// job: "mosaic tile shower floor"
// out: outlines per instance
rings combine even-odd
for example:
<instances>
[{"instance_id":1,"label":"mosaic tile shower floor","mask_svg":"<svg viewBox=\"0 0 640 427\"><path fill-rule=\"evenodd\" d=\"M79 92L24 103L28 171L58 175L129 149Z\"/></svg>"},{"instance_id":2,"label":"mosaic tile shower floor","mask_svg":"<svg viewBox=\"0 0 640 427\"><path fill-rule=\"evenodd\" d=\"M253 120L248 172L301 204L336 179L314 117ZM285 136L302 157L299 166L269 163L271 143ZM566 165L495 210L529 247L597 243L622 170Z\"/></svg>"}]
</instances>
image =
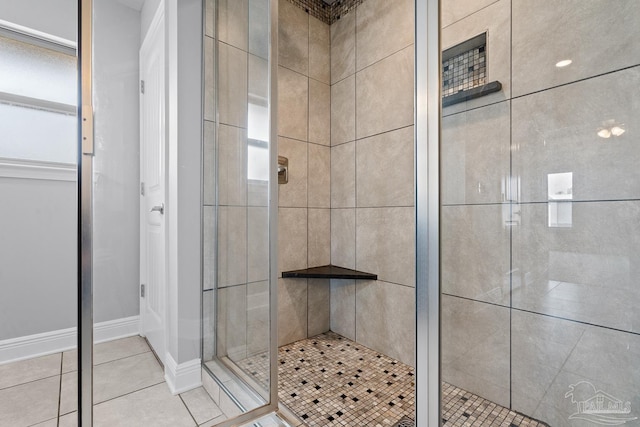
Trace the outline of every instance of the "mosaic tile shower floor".
<instances>
[{"instance_id":1,"label":"mosaic tile shower floor","mask_svg":"<svg viewBox=\"0 0 640 427\"><path fill-rule=\"evenodd\" d=\"M329 332L284 346L279 349L279 399L309 426L392 427L405 416L415 420L415 381L413 368L332 332ZM494 427L543 427L547 424L538 422L447 383L442 383L443 427ZM261 383L265 384L269 361L263 354L239 362L239 366Z\"/></svg>"}]
</instances>

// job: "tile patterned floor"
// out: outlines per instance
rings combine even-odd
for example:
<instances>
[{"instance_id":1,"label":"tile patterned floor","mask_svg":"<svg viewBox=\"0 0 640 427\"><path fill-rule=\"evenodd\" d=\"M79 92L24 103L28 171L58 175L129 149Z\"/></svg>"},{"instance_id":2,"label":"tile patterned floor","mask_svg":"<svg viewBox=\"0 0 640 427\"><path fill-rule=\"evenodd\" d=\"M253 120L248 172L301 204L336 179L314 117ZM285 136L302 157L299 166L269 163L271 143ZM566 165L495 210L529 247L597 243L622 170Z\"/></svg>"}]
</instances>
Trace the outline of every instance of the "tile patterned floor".
<instances>
[{"instance_id":1,"label":"tile patterned floor","mask_svg":"<svg viewBox=\"0 0 640 427\"><path fill-rule=\"evenodd\" d=\"M143 426L192 427L205 424L209 425L225 417L202 387L176 396L171 394L165 382L162 368L153 355L145 340L138 336L98 344L94 348L94 360L96 365L94 371L94 426ZM0 426L23 427L73 427L77 425L77 417L75 396L77 392L77 354L74 350L36 358L0 365Z\"/></svg>"},{"instance_id":2,"label":"tile patterned floor","mask_svg":"<svg viewBox=\"0 0 640 427\"><path fill-rule=\"evenodd\" d=\"M411 367L356 343L332 332L328 332L309 339L303 340L279 348L279 399L310 426L392 426L406 416L415 420L414 372ZM542 427L547 425L529 418L447 383L443 383L442 395L443 427ZM265 385L268 359L262 354L240 362L241 368Z\"/></svg>"}]
</instances>

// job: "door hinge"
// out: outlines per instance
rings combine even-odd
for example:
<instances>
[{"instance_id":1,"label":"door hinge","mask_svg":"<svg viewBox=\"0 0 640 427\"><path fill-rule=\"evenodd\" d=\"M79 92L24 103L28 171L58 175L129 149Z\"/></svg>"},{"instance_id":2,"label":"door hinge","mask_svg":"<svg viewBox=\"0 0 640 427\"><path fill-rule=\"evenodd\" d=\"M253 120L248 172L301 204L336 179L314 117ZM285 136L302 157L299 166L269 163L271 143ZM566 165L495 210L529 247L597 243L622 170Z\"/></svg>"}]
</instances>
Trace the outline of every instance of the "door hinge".
<instances>
[{"instance_id":1,"label":"door hinge","mask_svg":"<svg viewBox=\"0 0 640 427\"><path fill-rule=\"evenodd\" d=\"M145 194L145 187L144 182L141 182L140 185L140 193L143 197Z\"/></svg>"},{"instance_id":2,"label":"door hinge","mask_svg":"<svg viewBox=\"0 0 640 427\"><path fill-rule=\"evenodd\" d=\"M141 297L145 297L145 284L141 284L140 289L140 293Z\"/></svg>"},{"instance_id":3,"label":"door hinge","mask_svg":"<svg viewBox=\"0 0 640 427\"><path fill-rule=\"evenodd\" d=\"M145 84L144 80L140 80L140 89L142 94L146 93L145 92Z\"/></svg>"}]
</instances>

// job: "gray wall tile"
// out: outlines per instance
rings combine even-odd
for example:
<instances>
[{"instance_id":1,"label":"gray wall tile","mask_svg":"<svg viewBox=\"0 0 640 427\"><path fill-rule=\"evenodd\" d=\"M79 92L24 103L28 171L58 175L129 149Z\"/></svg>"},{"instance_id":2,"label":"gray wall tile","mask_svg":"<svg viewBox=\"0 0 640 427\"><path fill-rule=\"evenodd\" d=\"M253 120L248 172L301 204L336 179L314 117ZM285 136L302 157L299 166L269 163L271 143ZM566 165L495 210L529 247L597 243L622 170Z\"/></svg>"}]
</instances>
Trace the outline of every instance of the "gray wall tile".
<instances>
[{"instance_id":1,"label":"gray wall tile","mask_svg":"<svg viewBox=\"0 0 640 427\"><path fill-rule=\"evenodd\" d=\"M349 13L331 25L331 80L332 84L337 82L355 73L355 28L356 18L355 13Z\"/></svg>"},{"instance_id":2,"label":"gray wall tile","mask_svg":"<svg viewBox=\"0 0 640 427\"><path fill-rule=\"evenodd\" d=\"M441 179L441 200L442 204L501 203L509 196L506 192L510 171L510 152L511 126L509 101L508 101L448 116L442 119L442 129L441 160L442 164Z\"/></svg>"},{"instance_id":3,"label":"gray wall tile","mask_svg":"<svg viewBox=\"0 0 640 427\"><path fill-rule=\"evenodd\" d=\"M509 371L510 355L509 338L509 309L479 302L443 295L441 301L441 322L442 379L457 386L504 406L509 406L509 390L510 384Z\"/></svg>"},{"instance_id":4,"label":"gray wall tile","mask_svg":"<svg viewBox=\"0 0 640 427\"><path fill-rule=\"evenodd\" d=\"M248 245L247 256L248 282L267 281L269 277L269 270L268 207L249 207L247 210L247 231Z\"/></svg>"},{"instance_id":5,"label":"gray wall tile","mask_svg":"<svg viewBox=\"0 0 640 427\"><path fill-rule=\"evenodd\" d=\"M281 271L287 271L307 268L307 208L279 208L278 213L278 269L280 277Z\"/></svg>"},{"instance_id":6,"label":"gray wall tile","mask_svg":"<svg viewBox=\"0 0 640 427\"><path fill-rule=\"evenodd\" d=\"M241 284L245 284L247 280L247 212L246 207L230 207L222 206L219 208L218 231L218 273L219 287L223 287Z\"/></svg>"},{"instance_id":7,"label":"gray wall tile","mask_svg":"<svg viewBox=\"0 0 640 427\"><path fill-rule=\"evenodd\" d=\"M307 201L308 156L307 143L291 139L281 137L278 141L278 155L288 158L288 183L279 185L279 207L307 207Z\"/></svg>"},{"instance_id":8,"label":"gray wall tile","mask_svg":"<svg viewBox=\"0 0 640 427\"><path fill-rule=\"evenodd\" d=\"M219 160L218 165L219 169L218 176L219 204L223 205L246 206L247 202L247 135L245 129L220 124L218 128Z\"/></svg>"},{"instance_id":9,"label":"gray wall tile","mask_svg":"<svg viewBox=\"0 0 640 427\"><path fill-rule=\"evenodd\" d=\"M330 26L314 17L310 16L309 19L309 77L310 77L326 84L331 84L330 74L331 72L331 35Z\"/></svg>"},{"instance_id":10,"label":"gray wall tile","mask_svg":"<svg viewBox=\"0 0 640 427\"><path fill-rule=\"evenodd\" d=\"M314 144L308 144L308 156L309 160L308 173L308 207L316 207L329 208L331 201L331 148Z\"/></svg>"},{"instance_id":11,"label":"gray wall tile","mask_svg":"<svg viewBox=\"0 0 640 427\"><path fill-rule=\"evenodd\" d=\"M228 356L231 360L237 361L246 358L246 353L247 337L246 333L247 319L247 290L246 285L241 285L218 289L217 293L218 297L217 311L218 317L217 340L217 356L220 357Z\"/></svg>"},{"instance_id":12,"label":"gray wall tile","mask_svg":"<svg viewBox=\"0 0 640 427\"><path fill-rule=\"evenodd\" d=\"M441 210L441 283L443 293L499 304L508 305L510 300L510 263L510 230L505 224L510 220L510 210L508 205L476 205L472 206L443 206Z\"/></svg>"},{"instance_id":13,"label":"gray wall tile","mask_svg":"<svg viewBox=\"0 0 640 427\"><path fill-rule=\"evenodd\" d=\"M572 200L610 200L640 198L640 170L637 166L637 160L640 156L640 136L636 118L640 113L637 93L628 89L640 86L640 69L633 68L527 96L513 101L513 175L520 177L521 194L520 201L549 201L548 182L550 174L570 171L573 175ZM596 133L603 128L611 128L616 124L627 131L619 137L613 136L607 139L599 137Z\"/></svg>"},{"instance_id":14,"label":"gray wall tile","mask_svg":"<svg viewBox=\"0 0 640 427\"><path fill-rule=\"evenodd\" d=\"M262 58L267 59L269 50L269 27L270 23L269 8L269 0L249 0L249 38L248 42L249 46L249 52Z\"/></svg>"},{"instance_id":15,"label":"gray wall tile","mask_svg":"<svg viewBox=\"0 0 640 427\"><path fill-rule=\"evenodd\" d=\"M356 167L357 203L358 207L407 206L414 206L414 127L408 127L357 141Z\"/></svg>"},{"instance_id":16,"label":"gray wall tile","mask_svg":"<svg viewBox=\"0 0 640 427\"><path fill-rule=\"evenodd\" d=\"M331 143L331 89L329 85L317 81L313 79L309 79L309 142L312 142L329 146Z\"/></svg>"},{"instance_id":17,"label":"gray wall tile","mask_svg":"<svg viewBox=\"0 0 640 427\"><path fill-rule=\"evenodd\" d=\"M263 354L267 352L269 348L269 306L270 302L269 297L269 281L252 282L247 285L247 355L250 357L259 354Z\"/></svg>"},{"instance_id":18,"label":"gray wall tile","mask_svg":"<svg viewBox=\"0 0 640 427\"><path fill-rule=\"evenodd\" d=\"M330 322L332 331L352 340L356 340L356 325L355 300L356 286L354 280L347 280L331 279L331 313Z\"/></svg>"},{"instance_id":19,"label":"gray wall tile","mask_svg":"<svg viewBox=\"0 0 640 427\"><path fill-rule=\"evenodd\" d=\"M559 2L548 0L533 3L528 1L516 0L513 4L513 94L516 96L612 71L640 63L640 45L636 42L640 37L640 8L635 0L622 0L612 3L595 0L574 0ZM558 69L554 64L563 59L571 59L574 63L564 68Z\"/></svg>"},{"instance_id":20,"label":"gray wall tile","mask_svg":"<svg viewBox=\"0 0 640 427\"><path fill-rule=\"evenodd\" d=\"M285 279L279 278L278 283L278 347L307 337L307 279Z\"/></svg>"},{"instance_id":21,"label":"gray wall tile","mask_svg":"<svg viewBox=\"0 0 640 427\"><path fill-rule=\"evenodd\" d=\"M308 77L280 66L278 69L278 135L296 139L303 141L307 141L308 133Z\"/></svg>"},{"instance_id":22,"label":"gray wall tile","mask_svg":"<svg viewBox=\"0 0 640 427\"><path fill-rule=\"evenodd\" d=\"M215 76L214 39L210 37L204 37L204 57L205 61L204 80L204 119L211 121L215 120Z\"/></svg>"},{"instance_id":23,"label":"gray wall tile","mask_svg":"<svg viewBox=\"0 0 640 427\"><path fill-rule=\"evenodd\" d=\"M331 294L330 281L327 279L308 279L308 327L307 336L310 337L326 332L330 330L330 302Z\"/></svg>"},{"instance_id":24,"label":"gray wall tile","mask_svg":"<svg viewBox=\"0 0 640 427\"><path fill-rule=\"evenodd\" d=\"M216 143L215 134L215 122L205 121L204 124L203 172L203 205L215 205L215 184L216 180L215 157L215 147Z\"/></svg>"},{"instance_id":25,"label":"gray wall tile","mask_svg":"<svg viewBox=\"0 0 640 427\"><path fill-rule=\"evenodd\" d=\"M245 128L247 127L247 99L248 61L246 52L231 46L224 43L218 42L219 56L218 55L219 62L218 67L219 77L218 103L220 123Z\"/></svg>"},{"instance_id":26,"label":"gray wall tile","mask_svg":"<svg viewBox=\"0 0 640 427\"><path fill-rule=\"evenodd\" d=\"M205 9L205 35L209 37L215 37L215 0L206 0Z\"/></svg>"},{"instance_id":27,"label":"gray wall tile","mask_svg":"<svg viewBox=\"0 0 640 427\"><path fill-rule=\"evenodd\" d=\"M356 135L358 139L407 126L412 125L414 120L414 48L410 46L380 61L356 74Z\"/></svg>"},{"instance_id":28,"label":"gray wall tile","mask_svg":"<svg viewBox=\"0 0 640 427\"><path fill-rule=\"evenodd\" d=\"M380 281L357 281L356 286L356 341L366 346L399 360L403 363L415 366L415 309L415 292L413 288Z\"/></svg>"},{"instance_id":29,"label":"gray wall tile","mask_svg":"<svg viewBox=\"0 0 640 427\"><path fill-rule=\"evenodd\" d=\"M217 0L218 10L218 32L219 40L225 43L240 49L244 51L248 51L248 33L249 11L248 0Z\"/></svg>"},{"instance_id":30,"label":"gray wall tile","mask_svg":"<svg viewBox=\"0 0 640 427\"><path fill-rule=\"evenodd\" d=\"M476 12L499 0L449 0L441 4L441 24L443 28L448 26Z\"/></svg>"},{"instance_id":31,"label":"gray wall tile","mask_svg":"<svg viewBox=\"0 0 640 427\"><path fill-rule=\"evenodd\" d=\"M351 142L342 145L331 147L331 208L355 207L355 142Z\"/></svg>"},{"instance_id":32,"label":"gray wall tile","mask_svg":"<svg viewBox=\"0 0 640 427\"><path fill-rule=\"evenodd\" d=\"M311 267L326 265L330 264L331 256L331 244L330 240L331 234L331 216L330 209L308 209L308 265Z\"/></svg>"},{"instance_id":33,"label":"gray wall tile","mask_svg":"<svg viewBox=\"0 0 640 427\"><path fill-rule=\"evenodd\" d=\"M204 206L203 211L203 289L213 289L215 284L215 267L216 263L214 258L215 254L215 225L215 208L211 206Z\"/></svg>"},{"instance_id":34,"label":"gray wall tile","mask_svg":"<svg viewBox=\"0 0 640 427\"><path fill-rule=\"evenodd\" d=\"M356 123L355 76L353 75L331 86L331 145L336 145L355 140L356 132L355 133Z\"/></svg>"},{"instance_id":35,"label":"gray wall tile","mask_svg":"<svg viewBox=\"0 0 640 427\"><path fill-rule=\"evenodd\" d=\"M367 0L356 9L356 69L360 70L414 43L414 15L415 3L410 0Z\"/></svg>"},{"instance_id":36,"label":"gray wall tile","mask_svg":"<svg viewBox=\"0 0 640 427\"><path fill-rule=\"evenodd\" d=\"M379 275L378 280L415 287L415 211L413 207L389 207L385 208L362 208L356 210L356 269Z\"/></svg>"},{"instance_id":37,"label":"gray wall tile","mask_svg":"<svg viewBox=\"0 0 640 427\"><path fill-rule=\"evenodd\" d=\"M640 226L637 220L640 216L640 202L636 201L572 203L572 227L548 227L548 206L544 204L521 204L521 225L514 230L513 245L514 286L513 306L541 313L629 331L637 331L640 324L640 317L635 309L640 303L640 296L636 291L636 278L640 272Z\"/></svg>"},{"instance_id":38,"label":"gray wall tile","mask_svg":"<svg viewBox=\"0 0 640 427\"><path fill-rule=\"evenodd\" d=\"M299 7L286 0L279 0L279 6L278 29L279 30L278 51L278 64L282 66L298 72L307 76L309 75L309 15Z\"/></svg>"},{"instance_id":39,"label":"gray wall tile","mask_svg":"<svg viewBox=\"0 0 640 427\"><path fill-rule=\"evenodd\" d=\"M356 251L356 218L355 209L337 209L331 208L331 264L341 267L355 269L356 261L355 255Z\"/></svg>"}]
</instances>

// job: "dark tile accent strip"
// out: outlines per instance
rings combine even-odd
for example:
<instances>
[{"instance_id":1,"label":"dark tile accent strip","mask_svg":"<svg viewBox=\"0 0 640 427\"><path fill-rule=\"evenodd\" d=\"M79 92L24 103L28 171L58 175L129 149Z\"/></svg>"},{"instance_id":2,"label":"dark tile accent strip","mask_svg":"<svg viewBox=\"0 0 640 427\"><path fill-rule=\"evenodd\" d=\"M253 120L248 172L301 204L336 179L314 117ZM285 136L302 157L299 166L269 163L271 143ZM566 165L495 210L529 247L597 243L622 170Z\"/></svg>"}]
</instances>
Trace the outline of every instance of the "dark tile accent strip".
<instances>
[{"instance_id":1,"label":"dark tile accent strip","mask_svg":"<svg viewBox=\"0 0 640 427\"><path fill-rule=\"evenodd\" d=\"M335 1L330 5L321 0L286 0L304 10L309 14L327 24L330 25L353 10L365 0L339 0Z\"/></svg>"}]
</instances>

